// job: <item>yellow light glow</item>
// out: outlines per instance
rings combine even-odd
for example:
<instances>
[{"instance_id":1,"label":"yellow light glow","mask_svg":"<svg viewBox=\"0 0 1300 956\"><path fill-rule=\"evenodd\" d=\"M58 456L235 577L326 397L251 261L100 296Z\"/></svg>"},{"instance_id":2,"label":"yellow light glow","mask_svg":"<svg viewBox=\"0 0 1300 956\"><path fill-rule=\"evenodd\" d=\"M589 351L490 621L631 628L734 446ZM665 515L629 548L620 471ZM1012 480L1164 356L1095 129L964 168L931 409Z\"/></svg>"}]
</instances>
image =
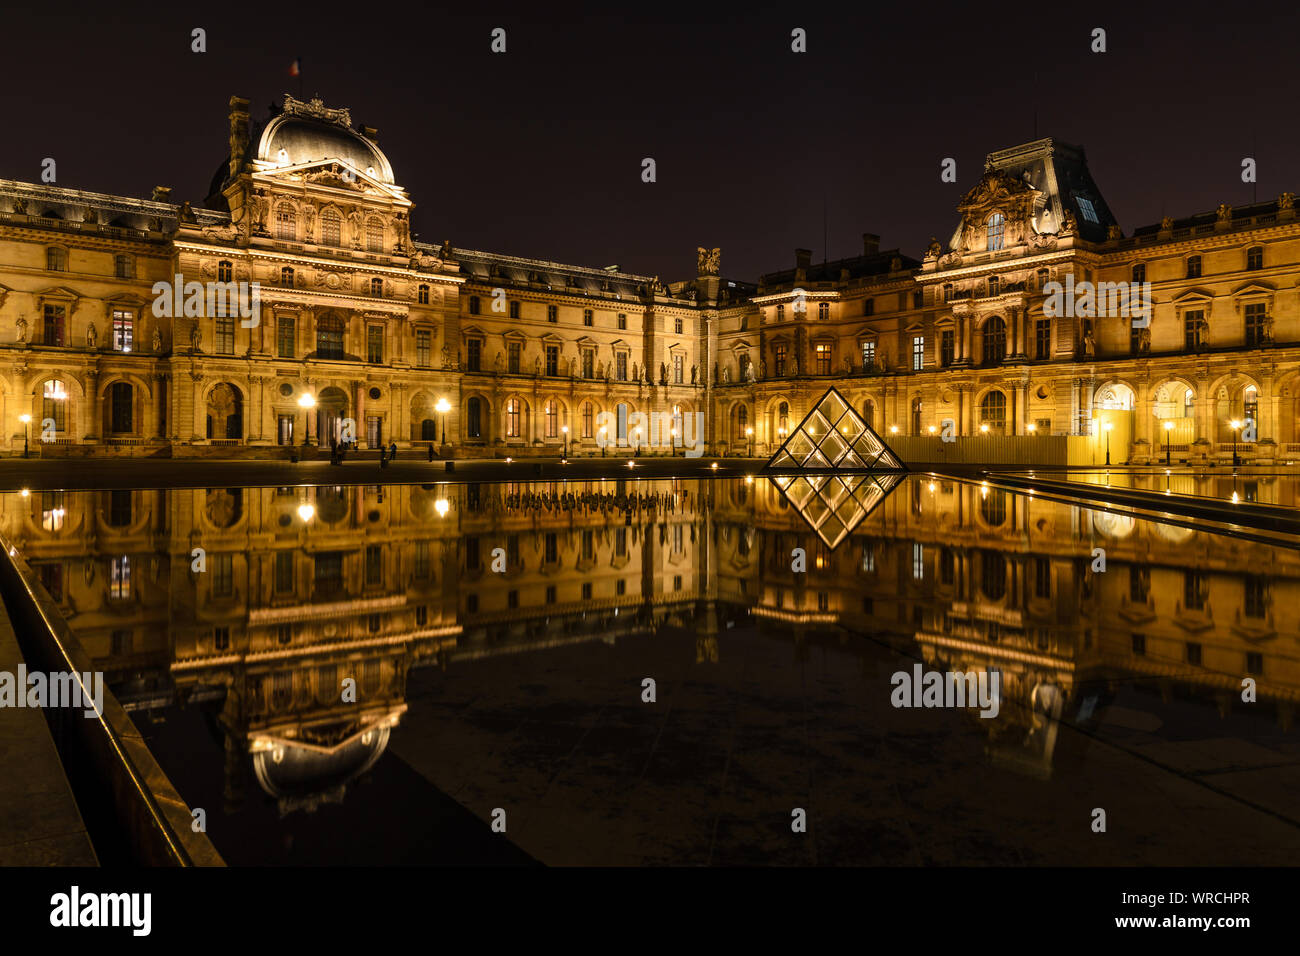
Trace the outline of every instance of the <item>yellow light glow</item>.
<instances>
[{"instance_id":1,"label":"yellow light glow","mask_svg":"<svg viewBox=\"0 0 1300 956\"><path fill-rule=\"evenodd\" d=\"M310 393L305 392L299 397L298 402L299 406L305 409L310 409L316 405L316 398Z\"/></svg>"},{"instance_id":2,"label":"yellow light glow","mask_svg":"<svg viewBox=\"0 0 1300 956\"><path fill-rule=\"evenodd\" d=\"M30 489L25 487L20 490L20 495L25 498L30 496Z\"/></svg>"},{"instance_id":3,"label":"yellow light glow","mask_svg":"<svg viewBox=\"0 0 1300 956\"><path fill-rule=\"evenodd\" d=\"M451 407L446 398L440 398L437 402L435 406L436 411L444 414L449 411Z\"/></svg>"},{"instance_id":4,"label":"yellow light glow","mask_svg":"<svg viewBox=\"0 0 1300 956\"><path fill-rule=\"evenodd\" d=\"M990 426L986 423L982 423L979 430L983 433L987 433Z\"/></svg>"},{"instance_id":5,"label":"yellow light glow","mask_svg":"<svg viewBox=\"0 0 1300 956\"><path fill-rule=\"evenodd\" d=\"M19 416L19 420L25 425L29 424L31 420L31 414L23 414Z\"/></svg>"},{"instance_id":6,"label":"yellow light glow","mask_svg":"<svg viewBox=\"0 0 1300 956\"><path fill-rule=\"evenodd\" d=\"M899 427L896 425L891 425L889 430L891 434L897 434L899 431Z\"/></svg>"},{"instance_id":7,"label":"yellow light glow","mask_svg":"<svg viewBox=\"0 0 1300 956\"><path fill-rule=\"evenodd\" d=\"M315 510L313 506L307 502L298 507L297 512L300 517L303 521L310 521L314 515Z\"/></svg>"},{"instance_id":8,"label":"yellow light glow","mask_svg":"<svg viewBox=\"0 0 1300 956\"><path fill-rule=\"evenodd\" d=\"M1174 422L1168 420L1163 423L1163 426L1166 431L1171 431L1174 427Z\"/></svg>"},{"instance_id":9,"label":"yellow light glow","mask_svg":"<svg viewBox=\"0 0 1300 956\"><path fill-rule=\"evenodd\" d=\"M437 499L434 504L435 510L440 517L444 517L449 512L449 503L447 499Z\"/></svg>"},{"instance_id":10,"label":"yellow light glow","mask_svg":"<svg viewBox=\"0 0 1300 956\"><path fill-rule=\"evenodd\" d=\"M1036 424L1032 423L1026 424L1026 430L1031 434L1036 431Z\"/></svg>"}]
</instances>

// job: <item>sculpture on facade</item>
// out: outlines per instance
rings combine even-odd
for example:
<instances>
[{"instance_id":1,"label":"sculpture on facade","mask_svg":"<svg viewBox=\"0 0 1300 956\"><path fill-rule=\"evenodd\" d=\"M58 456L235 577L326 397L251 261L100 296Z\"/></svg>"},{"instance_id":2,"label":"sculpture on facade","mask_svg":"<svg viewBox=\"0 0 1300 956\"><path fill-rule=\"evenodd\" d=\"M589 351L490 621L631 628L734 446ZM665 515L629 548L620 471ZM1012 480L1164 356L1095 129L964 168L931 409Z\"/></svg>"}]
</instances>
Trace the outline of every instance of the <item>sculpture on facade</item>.
<instances>
[{"instance_id":1,"label":"sculpture on facade","mask_svg":"<svg viewBox=\"0 0 1300 956\"><path fill-rule=\"evenodd\" d=\"M937 238L932 236L928 248L927 253L928 257L937 258L941 253L942 247Z\"/></svg>"},{"instance_id":2,"label":"sculpture on facade","mask_svg":"<svg viewBox=\"0 0 1300 956\"><path fill-rule=\"evenodd\" d=\"M747 359L745 363L745 380L749 383L753 383L756 381L756 377L753 362Z\"/></svg>"},{"instance_id":3,"label":"sculpture on facade","mask_svg":"<svg viewBox=\"0 0 1300 956\"><path fill-rule=\"evenodd\" d=\"M160 330L155 328L153 332L152 341L153 350L156 352L161 352L163 347L163 342Z\"/></svg>"},{"instance_id":4,"label":"sculpture on facade","mask_svg":"<svg viewBox=\"0 0 1300 956\"><path fill-rule=\"evenodd\" d=\"M692 386L696 385L697 381L697 366L692 364L691 369L691 384Z\"/></svg>"},{"instance_id":5,"label":"sculpture on facade","mask_svg":"<svg viewBox=\"0 0 1300 956\"><path fill-rule=\"evenodd\" d=\"M27 343L28 327L27 320L21 315L17 320L16 325L16 334L15 341L22 343Z\"/></svg>"},{"instance_id":6,"label":"sculpture on facade","mask_svg":"<svg viewBox=\"0 0 1300 956\"><path fill-rule=\"evenodd\" d=\"M1295 194L1290 192L1282 192L1278 198L1278 206L1279 210L1289 210L1294 208Z\"/></svg>"},{"instance_id":7,"label":"sculpture on facade","mask_svg":"<svg viewBox=\"0 0 1300 956\"><path fill-rule=\"evenodd\" d=\"M199 351L201 346L201 331L197 321L190 329L190 342L192 351Z\"/></svg>"},{"instance_id":8,"label":"sculpture on facade","mask_svg":"<svg viewBox=\"0 0 1300 956\"><path fill-rule=\"evenodd\" d=\"M502 353L499 349L496 353L494 360L494 370L499 374L503 369L503 358Z\"/></svg>"},{"instance_id":9,"label":"sculpture on facade","mask_svg":"<svg viewBox=\"0 0 1300 956\"><path fill-rule=\"evenodd\" d=\"M94 322L90 321L87 326L86 339L87 347L93 350L97 347L97 329Z\"/></svg>"},{"instance_id":10,"label":"sculpture on facade","mask_svg":"<svg viewBox=\"0 0 1300 956\"><path fill-rule=\"evenodd\" d=\"M1232 206L1225 203L1220 203L1217 208L1216 213L1216 218L1218 223L1230 223L1232 219Z\"/></svg>"},{"instance_id":11,"label":"sculpture on facade","mask_svg":"<svg viewBox=\"0 0 1300 956\"><path fill-rule=\"evenodd\" d=\"M1083 339L1083 345L1084 355L1089 358L1095 357L1096 351L1095 341L1092 330L1089 326L1085 331Z\"/></svg>"},{"instance_id":12,"label":"sculpture on facade","mask_svg":"<svg viewBox=\"0 0 1300 956\"><path fill-rule=\"evenodd\" d=\"M666 363L661 362L660 377L660 382L663 386L667 384L668 375Z\"/></svg>"},{"instance_id":13,"label":"sculpture on facade","mask_svg":"<svg viewBox=\"0 0 1300 956\"><path fill-rule=\"evenodd\" d=\"M720 271L720 248L707 249L703 247L697 247L697 276L717 276Z\"/></svg>"},{"instance_id":14,"label":"sculpture on facade","mask_svg":"<svg viewBox=\"0 0 1300 956\"><path fill-rule=\"evenodd\" d=\"M441 349L442 368L447 369L450 367L450 351L448 346L444 344Z\"/></svg>"}]
</instances>

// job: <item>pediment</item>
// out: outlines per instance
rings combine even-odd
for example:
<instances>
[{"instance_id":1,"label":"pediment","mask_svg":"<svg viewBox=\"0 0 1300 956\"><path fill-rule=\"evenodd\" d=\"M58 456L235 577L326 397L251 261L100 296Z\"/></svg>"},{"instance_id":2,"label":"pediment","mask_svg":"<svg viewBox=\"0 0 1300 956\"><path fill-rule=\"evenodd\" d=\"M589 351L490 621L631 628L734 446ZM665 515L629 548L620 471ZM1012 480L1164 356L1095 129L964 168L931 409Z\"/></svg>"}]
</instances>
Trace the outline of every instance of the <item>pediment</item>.
<instances>
[{"instance_id":1,"label":"pediment","mask_svg":"<svg viewBox=\"0 0 1300 956\"><path fill-rule=\"evenodd\" d=\"M1257 295L1272 295L1276 294L1277 290L1275 285L1256 280L1244 284L1231 292L1232 296L1239 297Z\"/></svg>"},{"instance_id":2,"label":"pediment","mask_svg":"<svg viewBox=\"0 0 1300 956\"><path fill-rule=\"evenodd\" d=\"M1213 294L1208 290L1201 288L1191 288L1174 297L1172 301L1177 304L1183 304L1189 302L1209 302L1214 298Z\"/></svg>"},{"instance_id":3,"label":"pediment","mask_svg":"<svg viewBox=\"0 0 1300 956\"><path fill-rule=\"evenodd\" d=\"M38 298L63 298L70 299L75 301L81 297L79 293L65 286L53 286L40 291L36 293Z\"/></svg>"},{"instance_id":4,"label":"pediment","mask_svg":"<svg viewBox=\"0 0 1300 956\"><path fill-rule=\"evenodd\" d=\"M564 339L556 333L548 332L540 336L540 341L546 344L553 345L564 345ZM524 336L520 335L521 339Z\"/></svg>"},{"instance_id":5,"label":"pediment","mask_svg":"<svg viewBox=\"0 0 1300 956\"><path fill-rule=\"evenodd\" d=\"M998 171L985 174L981 179L962 199L958 205L959 211L986 207L1009 201L1017 200L1032 199L1039 191L1021 179L1004 172Z\"/></svg>"},{"instance_id":6,"label":"pediment","mask_svg":"<svg viewBox=\"0 0 1300 956\"><path fill-rule=\"evenodd\" d=\"M278 166L263 162L256 163L259 168L254 174L254 179L269 180L274 183L292 183L299 186L308 185L339 190L354 193L385 195L395 199L404 199L403 190L399 187L387 184L352 165L344 159L328 158L295 165Z\"/></svg>"},{"instance_id":7,"label":"pediment","mask_svg":"<svg viewBox=\"0 0 1300 956\"><path fill-rule=\"evenodd\" d=\"M461 329L462 337L469 336L485 336L486 334L479 326L470 325Z\"/></svg>"}]
</instances>

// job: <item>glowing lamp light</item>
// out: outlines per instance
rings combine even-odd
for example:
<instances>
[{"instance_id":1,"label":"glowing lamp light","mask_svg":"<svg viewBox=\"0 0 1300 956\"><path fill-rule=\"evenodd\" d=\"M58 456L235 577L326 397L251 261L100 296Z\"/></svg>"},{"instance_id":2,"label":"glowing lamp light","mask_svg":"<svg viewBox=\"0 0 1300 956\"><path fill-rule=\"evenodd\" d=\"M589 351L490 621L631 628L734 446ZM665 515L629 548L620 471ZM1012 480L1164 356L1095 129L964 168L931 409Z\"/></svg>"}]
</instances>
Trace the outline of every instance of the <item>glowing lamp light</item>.
<instances>
[{"instance_id":1,"label":"glowing lamp light","mask_svg":"<svg viewBox=\"0 0 1300 956\"><path fill-rule=\"evenodd\" d=\"M891 425L889 430L891 434L897 434L899 431L899 427L896 425Z\"/></svg>"},{"instance_id":2,"label":"glowing lamp light","mask_svg":"<svg viewBox=\"0 0 1300 956\"><path fill-rule=\"evenodd\" d=\"M1114 425L1112 421L1107 421L1104 423L1104 427L1107 432L1113 430Z\"/></svg>"},{"instance_id":3,"label":"glowing lamp light","mask_svg":"<svg viewBox=\"0 0 1300 956\"><path fill-rule=\"evenodd\" d=\"M713 462L710 466L712 470L717 470L718 466L717 462Z\"/></svg>"},{"instance_id":4,"label":"glowing lamp light","mask_svg":"<svg viewBox=\"0 0 1300 956\"><path fill-rule=\"evenodd\" d=\"M316 404L316 399L310 392L305 392L298 398L298 405L305 409L313 408Z\"/></svg>"},{"instance_id":5,"label":"glowing lamp light","mask_svg":"<svg viewBox=\"0 0 1300 956\"><path fill-rule=\"evenodd\" d=\"M309 521L313 518L315 511L314 506L308 503L304 503L298 507L297 512L299 516L304 522Z\"/></svg>"},{"instance_id":6,"label":"glowing lamp light","mask_svg":"<svg viewBox=\"0 0 1300 956\"><path fill-rule=\"evenodd\" d=\"M434 506L435 510L440 517L445 517L450 507L447 499L443 498L435 501Z\"/></svg>"},{"instance_id":7,"label":"glowing lamp light","mask_svg":"<svg viewBox=\"0 0 1300 956\"><path fill-rule=\"evenodd\" d=\"M20 497L26 498L30 496L30 489L25 487L20 490Z\"/></svg>"},{"instance_id":8,"label":"glowing lamp light","mask_svg":"<svg viewBox=\"0 0 1300 956\"><path fill-rule=\"evenodd\" d=\"M752 426L746 428L746 432L745 432L747 436L752 436L754 431Z\"/></svg>"},{"instance_id":9,"label":"glowing lamp light","mask_svg":"<svg viewBox=\"0 0 1300 956\"><path fill-rule=\"evenodd\" d=\"M980 427L981 433L987 434L989 430L989 426L988 423L982 423Z\"/></svg>"},{"instance_id":10,"label":"glowing lamp light","mask_svg":"<svg viewBox=\"0 0 1300 956\"><path fill-rule=\"evenodd\" d=\"M1164 429L1167 431L1171 431L1174 427L1174 421L1166 420L1163 424Z\"/></svg>"},{"instance_id":11,"label":"glowing lamp light","mask_svg":"<svg viewBox=\"0 0 1300 956\"><path fill-rule=\"evenodd\" d=\"M1026 424L1026 429L1030 434L1036 432L1036 424L1032 423Z\"/></svg>"},{"instance_id":12,"label":"glowing lamp light","mask_svg":"<svg viewBox=\"0 0 1300 956\"><path fill-rule=\"evenodd\" d=\"M928 431L931 435L935 434L937 430L936 426L932 425L928 427Z\"/></svg>"},{"instance_id":13,"label":"glowing lamp light","mask_svg":"<svg viewBox=\"0 0 1300 956\"><path fill-rule=\"evenodd\" d=\"M440 398L437 402L435 406L436 411L443 414L447 413L451 407L446 398Z\"/></svg>"},{"instance_id":14,"label":"glowing lamp light","mask_svg":"<svg viewBox=\"0 0 1300 956\"><path fill-rule=\"evenodd\" d=\"M23 414L19 416L19 421L25 425L30 424L31 418L31 414Z\"/></svg>"}]
</instances>

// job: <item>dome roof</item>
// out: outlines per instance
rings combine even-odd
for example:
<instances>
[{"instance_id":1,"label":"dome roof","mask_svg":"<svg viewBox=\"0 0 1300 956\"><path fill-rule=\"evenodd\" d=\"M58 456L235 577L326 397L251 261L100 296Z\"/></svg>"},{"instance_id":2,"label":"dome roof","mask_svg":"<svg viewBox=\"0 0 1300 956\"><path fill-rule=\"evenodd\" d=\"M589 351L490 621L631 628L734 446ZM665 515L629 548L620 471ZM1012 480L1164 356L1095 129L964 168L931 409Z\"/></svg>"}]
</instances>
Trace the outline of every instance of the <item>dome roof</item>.
<instances>
[{"instance_id":1,"label":"dome roof","mask_svg":"<svg viewBox=\"0 0 1300 956\"><path fill-rule=\"evenodd\" d=\"M296 165L327 159L344 160L360 171L372 170L374 178L391 185L395 182L389 161L375 143L349 127L336 122L329 122L302 115L284 113L270 120L262 133L257 152L257 160Z\"/></svg>"}]
</instances>

